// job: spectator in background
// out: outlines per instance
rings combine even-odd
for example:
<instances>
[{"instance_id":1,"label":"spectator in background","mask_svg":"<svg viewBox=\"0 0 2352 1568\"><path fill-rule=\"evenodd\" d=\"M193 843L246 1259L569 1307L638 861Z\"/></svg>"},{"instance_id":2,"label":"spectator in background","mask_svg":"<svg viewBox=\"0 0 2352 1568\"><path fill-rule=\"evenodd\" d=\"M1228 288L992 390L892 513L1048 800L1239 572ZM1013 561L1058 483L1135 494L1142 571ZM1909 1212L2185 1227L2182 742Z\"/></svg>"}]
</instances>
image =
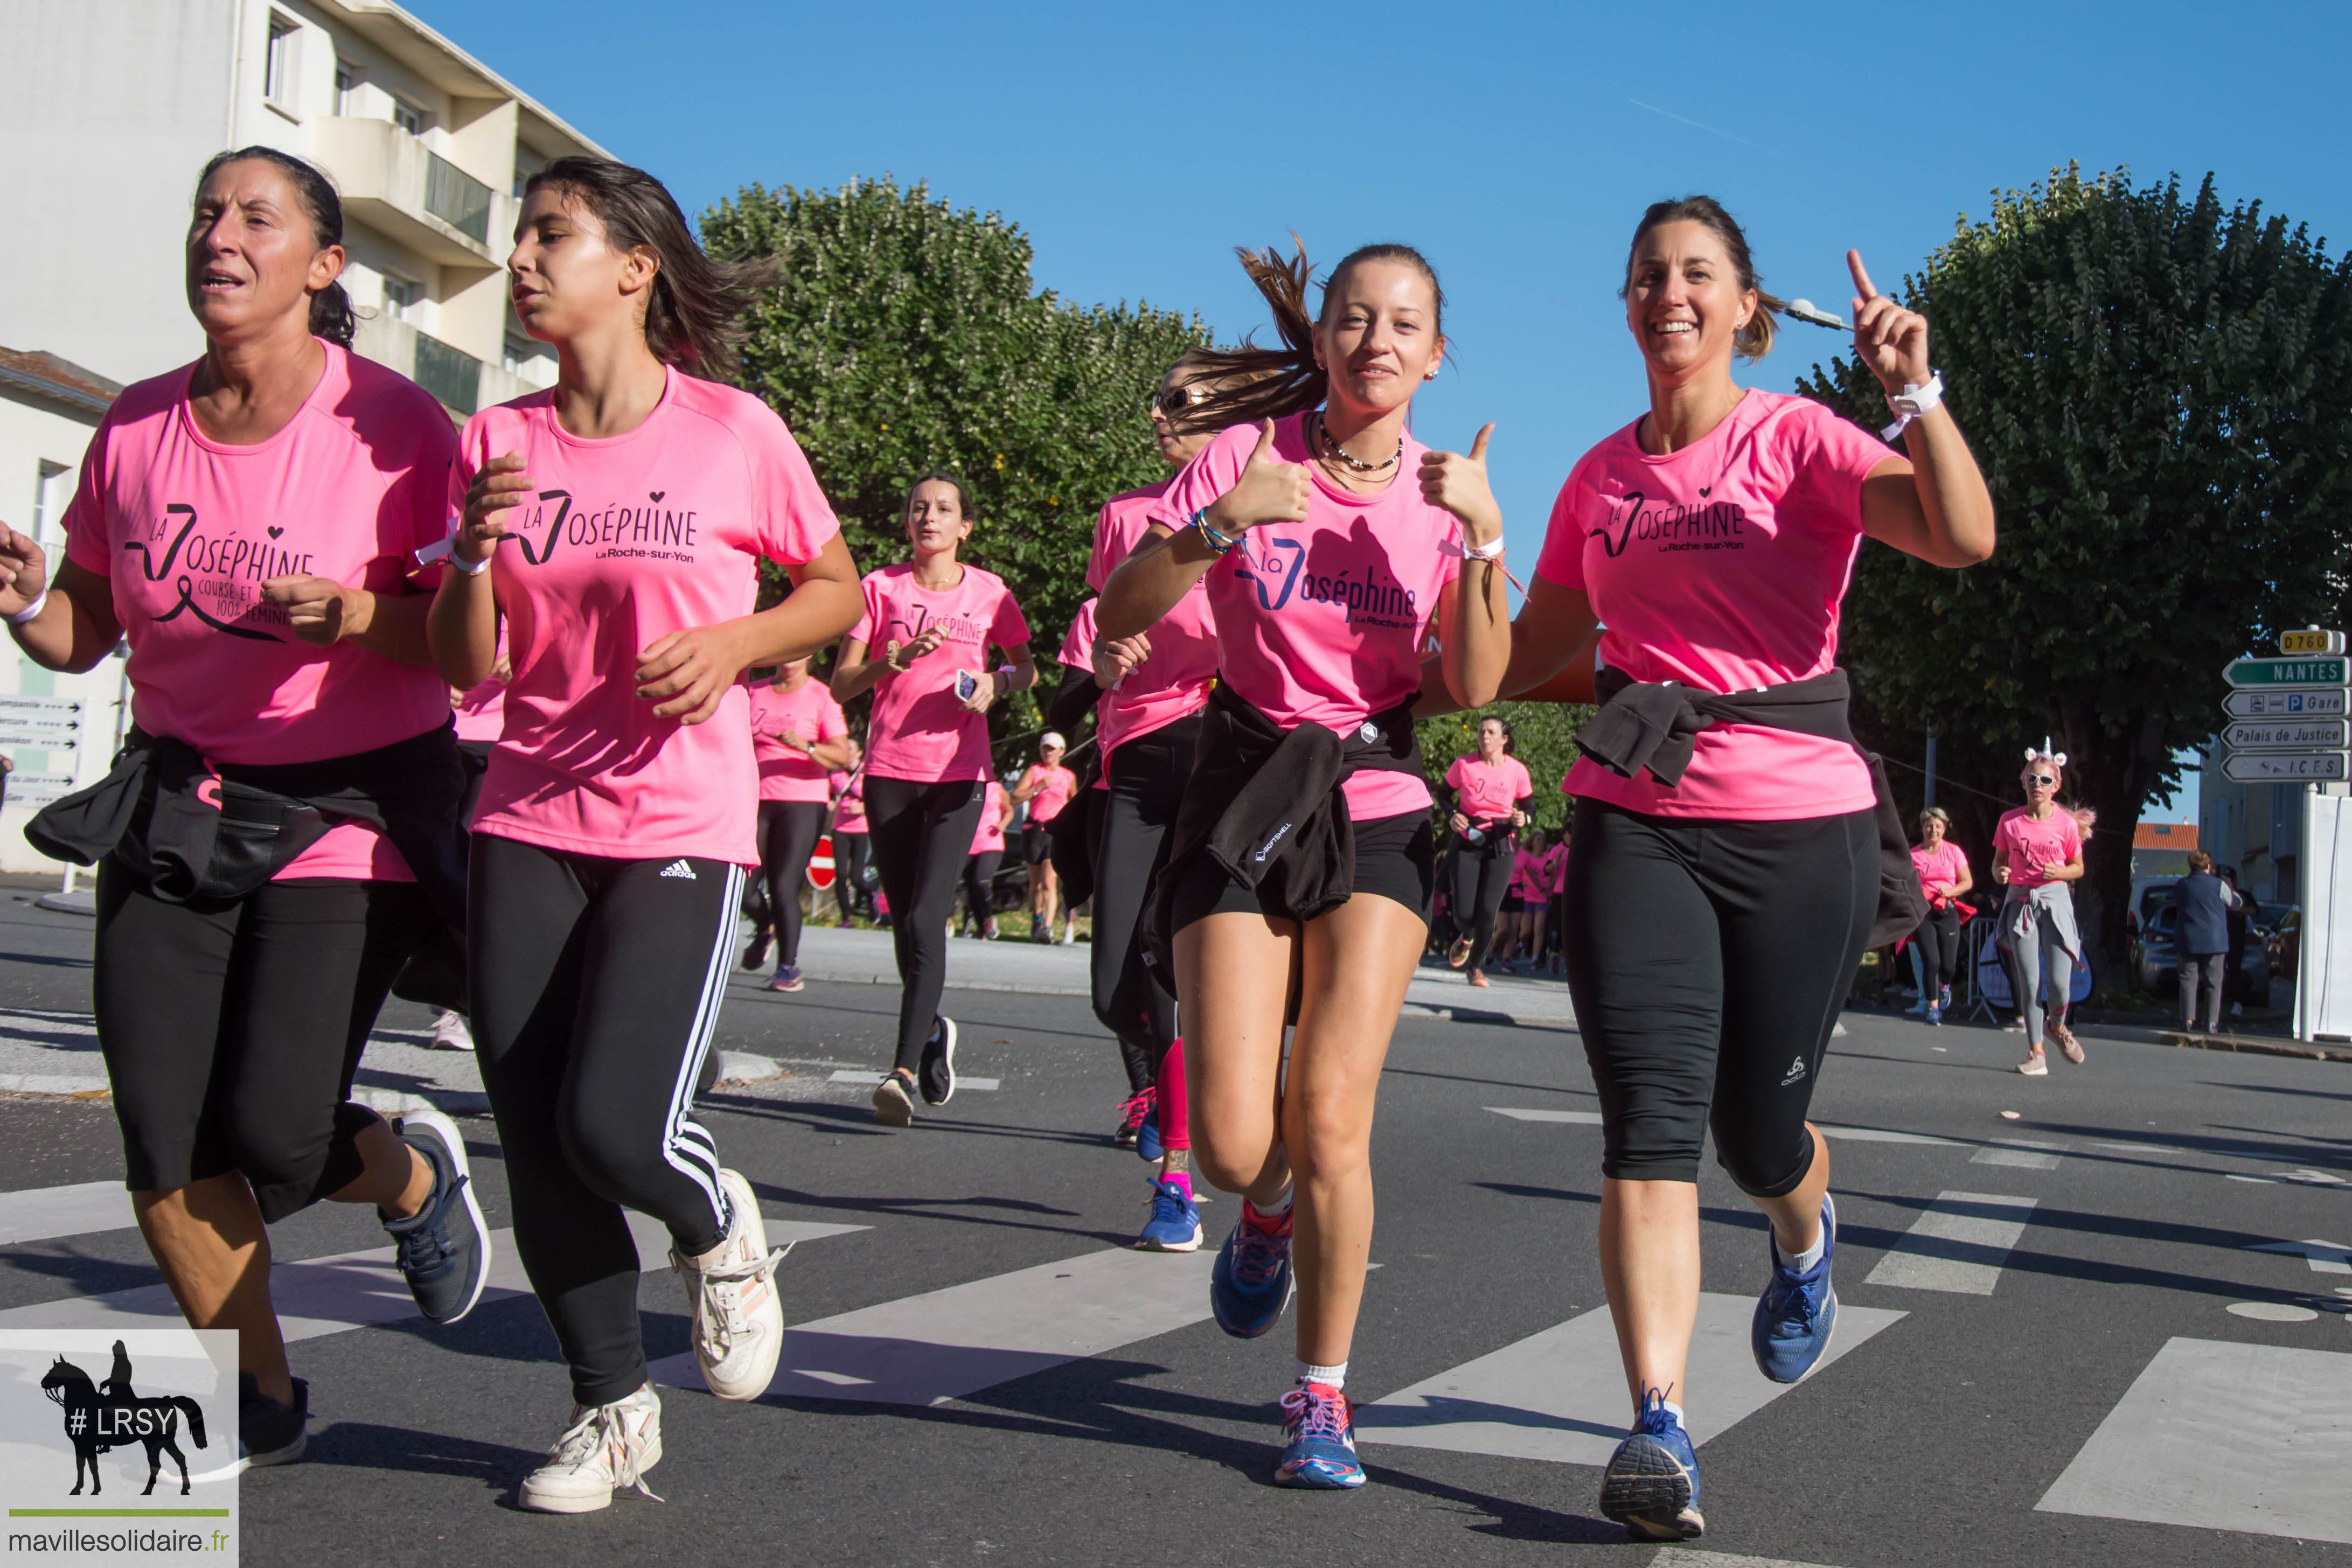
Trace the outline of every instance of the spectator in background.
<instances>
[{"instance_id":1,"label":"spectator in background","mask_svg":"<svg viewBox=\"0 0 2352 1568\"><path fill-rule=\"evenodd\" d=\"M2179 1017L2183 1030L2197 1029L2200 988L2206 999L2204 1029L2219 1030L2223 985L2231 953L2230 910L2240 908L2242 902L2235 889L2213 873L2212 857L2200 848L2188 853L2189 873L2173 885L2171 900L2176 912L2175 930L2179 968Z\"/></svg>"}]
</instances>

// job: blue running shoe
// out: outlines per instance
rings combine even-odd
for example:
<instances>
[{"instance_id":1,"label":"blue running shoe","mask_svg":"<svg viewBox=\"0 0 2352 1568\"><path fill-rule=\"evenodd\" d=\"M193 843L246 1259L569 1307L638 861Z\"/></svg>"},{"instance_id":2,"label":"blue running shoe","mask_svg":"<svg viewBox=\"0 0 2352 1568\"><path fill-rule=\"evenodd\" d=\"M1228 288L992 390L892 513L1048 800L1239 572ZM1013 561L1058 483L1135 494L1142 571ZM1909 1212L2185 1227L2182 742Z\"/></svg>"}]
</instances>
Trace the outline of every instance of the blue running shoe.
<instances>
[{"instance_id":1,"label":"blue running shoe","mask_svg":"<svg viewBox=\"0 0 2352 1568\"><path fill-rule=\"evenodd\" d=\"M1162 1179L1153 1181L1152 1214L1136 1243L1138 1249L1165 1252L1190 1252L1199 1249L1203 1237L1197 1207L1186 1186L1177 1181Z\"/></svg>"},{"instance_id":2,"label":"blue running shoe","mask_svg":"<svg viewBox=\"0 0 2352 1568\"><path fill-rule=\"evenodd\" d=\"M1604 1471L1600 1504L1603 1515L1624 1525L1630 1536L1639 1541L1681 1541L1699 1538L1705 1528L1699 1507L1699 1473L1691 1439L1658 1389L1650 1389L1633 1427L1613 1453Z\"/></svg>"},{"instance_id":3,"label":"blue running shoe","mask_svg":"<svg viewBox=\"0 0 2352 1568\"><path fill-rule=\"evenodd\" d=\"M1769 1379L1783 1384L1797 1384L1817 1365L1832 1342L1837 1312L1837 1302L1831 1276L1836 1244L1836 1225L1833 1201L1825 1195L1822 1215L1822 1256L1815 1267L1801 1274L1789 1268L1775 1242L1769 1242L1772 1274L1755 1312L1750 1336L1758 1368Z\"/></svg>"},{"instance_id":4,"label":"blue running shoe","mask_svg":"<svg viewBox=\"0 0 2352 1568\"><path fill-rule=\"evenodd\" d=\"M434 1172L434 1186L422 1208L413 1217L396 1219L380 1217L383 1229L395 1242L395 1260L422 1314L430 1322L443 1326L461 1321L479 1301L492 1263L492 1243L470 1179L469 1166L461 1131L445 1114L428 1108L408 1112L402 1118L400 1138Z\"/></svg>"},{"instance_id":5,"label":"blue running shoe","mask_svg":"<svg viewBox=\"0 0 2352 1568\"><path fill-rule=\"evenodd\" d=\"M1291 1213L1286 1207L1276 1220L1268 1218L1244 1198L1241 1218L1223 1245L1213 1268L1210 1291L1213 1315L1223 1331L1234 1337L1255 1338L1266 1333L1279 1319L1287 1304L1291 1284L1290 1249L1293 1231Z\"/></svg>"},{"instance_id":6,"label":"blue running shoe","mask_svg":"<svg viewBox=\"0 0 2352 1568\"><path fill-rule=\"evenodd\" d=\"M1319 1383L1301 1383L1282 1399L1286 1447L1273 1479L1277 1485L1313 1490L1349 1490L1361 1487L1367 1479L1357 1457L1352 1429L1352 1404L1342 1391Z\"/></svg>"},{"instance_id":7,"label":"blue running shoe","mask_svg":"<svg viewBox=\"0 0 2352 1568\"><path fill-rule=\"evenodd\" d=\"M1160 1130L1159 1100L1155 1092L1148 1105L1143 1117L1136 1130L1135 1149L1140 1159L1156 1164L1163 1158L1166 1151Z\"/></svg>"}]
</instances>

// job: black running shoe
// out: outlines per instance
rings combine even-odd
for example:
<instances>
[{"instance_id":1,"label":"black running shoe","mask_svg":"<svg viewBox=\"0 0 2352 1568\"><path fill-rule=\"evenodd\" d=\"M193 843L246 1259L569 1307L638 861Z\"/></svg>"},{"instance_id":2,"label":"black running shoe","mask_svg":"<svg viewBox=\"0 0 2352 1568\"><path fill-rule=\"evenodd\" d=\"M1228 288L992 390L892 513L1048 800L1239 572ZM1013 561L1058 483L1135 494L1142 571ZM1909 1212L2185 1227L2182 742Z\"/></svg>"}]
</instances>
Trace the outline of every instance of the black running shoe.
<instances>
[{"instance_id":1,"label":"black running shoe","mask_svg":"<svg viewBox=\"0 0 2352 1568\"><path fill-rule=\"evenodd\" d=\"M235 1470L293 1464L301 1458L307 1445L308 1388L306 1379L292 1378L294 1403L289 1406L262 1395L252 1374L238 1374L238 1452Z\"/></svg>"},{"instance_id":2,"label":"black running shoe","mask_svg":"<svg viewBox=\"0 0 2352 1568\"><path fill-rule=\"evenodd\" d=\"M772 941L772 931L763 927L755 932L742 956L740 967L747 971L757 971L763 967Z\"/></svg>"},{"instance_id":3,"label":"black running shoe","mask_svg":"<svg viewBox=\"0 0 2352 1568\"><path fill-rule=\"evenodd\" d=\"M449 1118L433 1110L404 1113L401 1141L428 1163L435 1174L434 1187L417 1215L403 1219L383 1218L383 1228L395 1241L397 1264L423 1315L436 1324L455 1323L476 1305L486 1283L492 1255L488 1228L472 1190L462 1135Z\"/></svg>"},{"instance_id":4,"label":"black running shoe","mask_svg":"<svg viewBox=\"0 0 2352 1568\"><path fill-rule=\"evenodd\" d=\"M924 1046L918 1071L919 1090L926 1103L933 1106L943 1105L952 1099L956 1086L954 1059L958 1028L951 1019L941 1013L937 1018L934 1031Z\"/></svg>"}]
</instances>

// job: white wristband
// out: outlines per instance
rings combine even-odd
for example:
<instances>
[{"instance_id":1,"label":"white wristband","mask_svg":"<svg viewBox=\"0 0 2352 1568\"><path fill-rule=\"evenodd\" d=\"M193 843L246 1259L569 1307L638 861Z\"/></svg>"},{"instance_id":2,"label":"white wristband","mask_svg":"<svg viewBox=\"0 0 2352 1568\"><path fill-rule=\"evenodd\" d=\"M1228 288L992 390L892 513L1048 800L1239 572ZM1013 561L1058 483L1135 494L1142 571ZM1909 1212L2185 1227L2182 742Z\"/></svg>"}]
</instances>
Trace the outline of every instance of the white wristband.
<instances>
[{"instance_id":1,"label":"white wristband","mask_svg":"<svg viewBox=\"0 0 2352 1568\"><path fill-rule=\"evenodd\" d=\"M1483 547L1471 548L1465 542L1464 556L1465 559L1475 559L1490 561L1497 559L1503 555L1505 549L1505 538L1499 535L1489 544Z\"/></svg>"},{"instance_id":2,"label":"white wristband","mask_svg":"<svg viewBox=\"0 0 2352 1568\"><path fill-rule=\"evenodd\" d=\"M41 614L48 597L48 589L45 586L41 592L24 610L5 617L8 623L14 626L21 626L30 623Z\"/></svg>"},{"instance_id":3,"label":"white wristband","mask_svg":"<svg viewBox=\"0 0 2352 1568\"><path fill-rule=\"evenodd\" d=\"M478 576L490 568L494 556L486 557L478 562L469 562L452 549L446 559L448 564L468 576Z\"/></svg>"},{"instance_id":4,"label":"white wristband","mask_svg":"<svg viewBox=\"0 0 2352 1568\"><path fill-rule=\"evenodd\" d=\"M1900 416L1882 432L1882 438L1888 441L1895 439L1910 423L1939 405L1945 390L1938 371L1931 371L1930 379L1925 385L1906 382L1901 394L1888 396L1887 402Z\"/></svg>"}]
</instances>

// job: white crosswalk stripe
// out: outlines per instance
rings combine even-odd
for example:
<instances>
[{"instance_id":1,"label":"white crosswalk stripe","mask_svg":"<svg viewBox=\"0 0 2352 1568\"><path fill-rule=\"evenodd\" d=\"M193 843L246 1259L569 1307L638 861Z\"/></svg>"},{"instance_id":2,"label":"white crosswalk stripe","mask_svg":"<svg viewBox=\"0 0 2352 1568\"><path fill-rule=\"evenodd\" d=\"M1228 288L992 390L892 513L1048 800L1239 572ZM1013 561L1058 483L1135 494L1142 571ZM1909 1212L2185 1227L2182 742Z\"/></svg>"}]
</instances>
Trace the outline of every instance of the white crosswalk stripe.
<instances>
[{"instance_id":1,"label":"white crosswalk stripe","mask_svg":"<svg viewBox=\"0 0 2352 1568\"><path fill-rule=\"evenodd\" d=\"M1648 1568L1826 1568L1821 1564L1742 1554L1732 1554L1680 1547L1668 1547L1649 1560Z\"/></svg>"},{"instance_id":2,"label":"white crosswalk stripe","mask_svg":"<svg viewBox=\"0 0 2352 1568\"><path fill-rule=\"evenodd\" d=\"M1215 1253L1155 1254L1119 1249L1088 1253L788 1328L771 1395L898 1405L933 1405L1190 1325L1209 1317L1208 1279ZM655 1363L654 1379L671 1385L699 1387L702 1380L690 1354Z\"/></svg>"},{"instance_id":3,"label":"white crosswalk stripe","mask_svg":"<svg viewBox=\"0 0 2352 1568\"><path fill-rule=\"evenodd\" d=\"M1630 1413L1612 1323L1607 1308L1598 1308L1356 1409L1358 1441L1587 1465L1603 1465L1624 1435ZM1755 1298L1703 1293L1688 1363L1685 1423L1696 1442L1703 1443L1792 1389L1771 1382L1757 1370L1748 1341ZM1841 1302L1834 1340L1822 1364L1829 1366L1906 1314Z\"/></svg>"},{"instance_id":4,"label":"white crosswalk stripe","mask_svg":"<svg viewBox=\"0 0 2352 1568\"><path fill-rule=\"evenodd\" d=\"M1914 1133L1815 1123L1816 1129L1827 1137L1860 1142L1957 1147L1970 1146L1962 1141ZM1489 1112L1522 1122L1599 1126L1602 1121L1601 1112L1583 1110L1536 1109L1487 1106Z\"/></svg>"},{"instance_id":5,"label":"white crosswalk stripe","mask_svg":"<svg viewBox=\"0 0 2352 1568\"><path fill-rule=\"evenodd\" d=\"M886 1075L877 1071L855 1070L836 1070L831 1075L830 1082L843 1084L878 1085ZM974 1076L959 1073L956 1079L956 1086L959 1092L966 1090L993 1092L1000 1089L1000 1080L995 1077Z\"/></svg>"},{"instance_id":6,"label":"white crosswalk stripe","mask_svg":"<svg viewBox=\"0 0 2352 1568\"><path fill-rule=\"evenodd\" d=\"M2042 1511L2352 1543L2352 1361L2350 1354L2173 1337L2162 1347L2036 1506Z\"/></svg>"},{"instance_id":7,"label":"white crosswalk stripe","mask_svg":"<svg viewBox=\"0 0 2352 1568\"><path fill-rule=\"evenodd\" d=\"M2061 1163L2059 1156L2069 1149L2066 1145L1999 1136L1971 1155L1971 1164L2042 1170L2057 1169Z\"/></svg>"},{"instance_id":8,"label":"white crosswalk stripe","mask_svg":"<svg viewBox=\"0 0 2352 1568\"><path fill-rule=\"evenodd\" d=\"M0 1194L0 1244L11 1244L101 1232L131 1227L136 1223L129 1193L119 1181L88 1183Z\"/></svg>"},{"instance_id":9,"label":"white crosswalk stripe","mask_svg":"<svg viewBox=\"0 0 2352 1568\"><path fill-rule=\"evenodd\" d=\"M1993 1294L2008 1256L2029 1222L2036 1199L1944 1190L1866 1278L1864 1283L1988 1296Z\"/></svg>"},{"instance_id":10,"label":"white crosswalk stripe","mask_svg":"<svg viewBox=\"0 0 2352 1568\"><path fill-rule=\"evenodd\" d=\"M1486 1107L1492 1112L1517 1121L1538 1123L1601 1125L1602 1118L1598 1111L1550 1109L1523 1109L1498 1107Z\"/></svg>"}]
</instances>

